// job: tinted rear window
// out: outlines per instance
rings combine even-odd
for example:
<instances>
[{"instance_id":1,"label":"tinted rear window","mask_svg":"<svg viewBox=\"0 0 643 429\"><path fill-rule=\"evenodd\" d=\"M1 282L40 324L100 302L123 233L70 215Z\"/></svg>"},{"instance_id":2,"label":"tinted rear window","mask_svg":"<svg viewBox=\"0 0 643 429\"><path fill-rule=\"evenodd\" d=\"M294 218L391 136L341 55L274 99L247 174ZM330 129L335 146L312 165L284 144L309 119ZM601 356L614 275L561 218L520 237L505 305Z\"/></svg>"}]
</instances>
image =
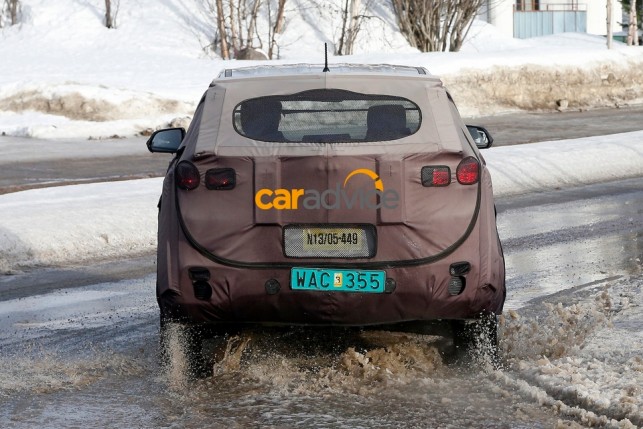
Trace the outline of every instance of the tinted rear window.
<instances>
[{"instance_id":1,"label":"tinted rear window","mask_svg":"<svg viewBox=\"0 0 643 429\"><path fill-rule=\"evenodd\" d=\"M330 143L353 142L368 142L399 139L415 133L419 128L421 120L420 108L410 100L400 97L383 95L363 94L342 90L324 89L303 92L291 95L272 96L249 99L238 104L234 110L234 126L236 131L243 136L256 140L272 142L319 142Z\"/></svg>"}]
</instances>

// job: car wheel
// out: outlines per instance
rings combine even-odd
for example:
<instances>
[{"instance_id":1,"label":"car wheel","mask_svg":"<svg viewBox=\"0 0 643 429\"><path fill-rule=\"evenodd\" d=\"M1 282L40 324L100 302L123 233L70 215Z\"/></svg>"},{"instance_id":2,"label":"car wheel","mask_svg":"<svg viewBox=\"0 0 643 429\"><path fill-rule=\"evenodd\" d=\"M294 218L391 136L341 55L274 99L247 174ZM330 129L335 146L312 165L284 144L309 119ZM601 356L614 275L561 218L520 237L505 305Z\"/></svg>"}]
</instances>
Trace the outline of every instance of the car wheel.
<instances>
[{"instance_id":1,"label":"car wheel","mask_svg":"<svg viewBox=\"0 0 643 429\"><path fill-rule=\"evenodd\" d=\"M497 370L500 366L500 361L498 335L498 323L496 314L482 314L477 319L462 321L460 320L452 322L453 342L456 356L459 361L485 361L490 362Z\"/></svg>"},{"instance_id":2,"label":"car wheel","mask_svg":"<svg viewBox=\"0 0 643 429\"><path fill-rule=\"evenodd\" d=\"M161 316L160 320L159 353L161 365L170 377L180 379L189 379L202 378L208 376L210 372L202 351L203 336L203 332L201 328L197 326L192 326Z\"/></svg>"}]
</instances>

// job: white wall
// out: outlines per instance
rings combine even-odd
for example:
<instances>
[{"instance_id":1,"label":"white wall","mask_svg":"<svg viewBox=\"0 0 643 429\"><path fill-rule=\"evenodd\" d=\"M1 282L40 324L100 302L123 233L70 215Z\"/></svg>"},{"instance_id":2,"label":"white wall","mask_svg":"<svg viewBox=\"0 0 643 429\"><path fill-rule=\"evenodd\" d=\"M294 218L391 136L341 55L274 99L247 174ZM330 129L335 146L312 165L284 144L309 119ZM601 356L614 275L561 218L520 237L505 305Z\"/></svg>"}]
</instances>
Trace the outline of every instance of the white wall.
<instances>
[{"instance_id":1,"label":"white wall","mask_svg":"<svg viewBox=\"0 0 643 429\"><path fill-rule=\"evenodd\" d=\"M607 32L606 16L607 18L607 0L584 0L588 3L587 12L587 33L594 34L605 35ZM617 0L612 0L612 31L617 32L622 30L620 23L622 20L622 4Z\"/></svg>"},{"instance_id":2,"label":"white wall","mask_svg":"<svg viewBox=\"0 0 643 429\"><path fill-rule=\"evenodd\" d=\"M515 0L487 0L486 8L488 20L486 21L497 27L499 32L508 37L513 37L513 7L515 3Z\"/></svg>"}]
</instances>

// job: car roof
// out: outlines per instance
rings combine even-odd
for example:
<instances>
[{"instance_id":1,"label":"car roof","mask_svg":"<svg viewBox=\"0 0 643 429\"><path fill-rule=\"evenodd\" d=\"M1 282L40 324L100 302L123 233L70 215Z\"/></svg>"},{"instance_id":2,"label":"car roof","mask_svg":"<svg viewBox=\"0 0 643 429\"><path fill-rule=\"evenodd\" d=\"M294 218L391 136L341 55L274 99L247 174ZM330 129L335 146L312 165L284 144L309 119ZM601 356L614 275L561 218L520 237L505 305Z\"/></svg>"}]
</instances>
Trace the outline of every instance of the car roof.
<instances>
[{"instance_id":1,"label":"car roof","mask_svg":"<svg viewBox=\"0 0 643 429\"><path fill-rule=\"evenodd\" d=\"M224 69L212 83L229 78L248 78L286 76L299 76L323 73L324 68L324 64L286 64L282 65L262 65L247 67ZM343 63L339 64L328 64L329 73L342 75L363 74L393 77L420 77L437 79L437 77L431 74L423 67L417 67L400 65L380 64L350 64Z\"/></svg>"}]
</instances>

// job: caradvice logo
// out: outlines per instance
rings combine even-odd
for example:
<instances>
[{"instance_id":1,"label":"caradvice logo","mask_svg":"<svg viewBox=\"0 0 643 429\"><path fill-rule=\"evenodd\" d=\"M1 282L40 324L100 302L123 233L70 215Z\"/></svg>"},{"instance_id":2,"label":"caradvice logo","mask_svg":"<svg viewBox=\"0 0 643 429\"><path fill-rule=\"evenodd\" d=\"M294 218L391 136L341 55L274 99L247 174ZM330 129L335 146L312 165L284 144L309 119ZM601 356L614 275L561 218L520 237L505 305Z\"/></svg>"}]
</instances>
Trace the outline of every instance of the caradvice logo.
<instances>
[{"instance_id":1,"label":"caradvice logo","mask_svg":"<svg viewBox=\"0 0 643 429\"><path fill-rule=\"evenodd\" d=\"M254 200L257 207L263 210L295 210L300 208L307 209L318 209L322 208L330 210L358 208L363 209L376 209L383 208L392 209L397 207L399 200L399 194L394 190L385 190L383 181L375 172L369 169L362 168L351 171L346 177L343 184L337 183L335 188L320 191L313 189L296 188L292 189L272 189L262 188L256 192ZM357 175L365 175L373 181L373 188L361 188L348 193L345 188L350 179Z\"/></svg>"}]
</instances>

